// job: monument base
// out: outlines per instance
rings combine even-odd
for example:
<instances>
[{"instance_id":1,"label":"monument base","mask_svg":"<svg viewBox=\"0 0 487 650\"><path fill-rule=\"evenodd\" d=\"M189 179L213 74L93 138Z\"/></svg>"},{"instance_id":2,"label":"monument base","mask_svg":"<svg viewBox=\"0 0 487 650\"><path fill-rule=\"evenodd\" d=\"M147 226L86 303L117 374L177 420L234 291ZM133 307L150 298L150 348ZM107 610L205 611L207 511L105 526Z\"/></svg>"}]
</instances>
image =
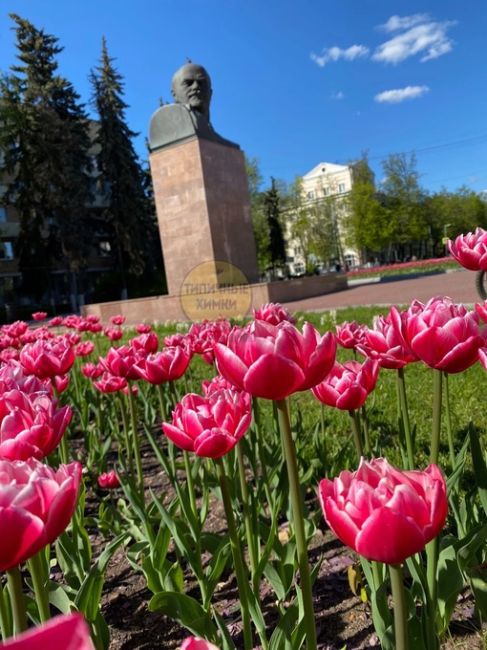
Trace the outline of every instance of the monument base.
<instances>
[{"instance_id":1,"label":"monument base","mask_svg":"<svg viewBox=\"0 0 487 650\"><path fill-rule=\"evenodd\" d=\"M108 323L110 317L119 314L125 315L127 326L143 322L152 323L181 322L228 317L232 318L250 316L253 308L258 308L267 302L277 302L284 303L343 290L347 288L346 274L334 273L323 276L317 276L234 287L233 290L242 289L249 298L244 300L232 295L232 290L217 290L211 294L211 299L205 294L193 301L189 307L186 301L187 296L169 295L116 301L86 305L82 307L82 315L92 314L100 317L103 323Z\"/></svg>"}]
</instances>

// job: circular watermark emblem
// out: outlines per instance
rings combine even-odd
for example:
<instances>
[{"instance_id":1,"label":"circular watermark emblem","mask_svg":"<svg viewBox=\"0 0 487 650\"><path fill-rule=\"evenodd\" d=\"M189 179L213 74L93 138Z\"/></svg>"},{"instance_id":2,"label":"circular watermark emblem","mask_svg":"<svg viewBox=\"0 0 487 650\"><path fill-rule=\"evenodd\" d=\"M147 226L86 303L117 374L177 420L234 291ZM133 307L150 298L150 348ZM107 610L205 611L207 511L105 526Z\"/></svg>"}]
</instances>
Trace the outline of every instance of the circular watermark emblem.
<instances>
[{"instance_id":1,"label":"circular watermark emblem","mask_svg":"<svg viewBox=\"0 0 487 650\"><path fill-rule=\"evenodd\" d=\"M207 261L196 266L186 275L181 288L181 302L182 308L187 317L193 321L214 320L221 317L228 318L237 318L245 316L249 311L251 304L251 289L243 272L237 267L227 262L221 261Z\"/></svg>"}]
</instances>

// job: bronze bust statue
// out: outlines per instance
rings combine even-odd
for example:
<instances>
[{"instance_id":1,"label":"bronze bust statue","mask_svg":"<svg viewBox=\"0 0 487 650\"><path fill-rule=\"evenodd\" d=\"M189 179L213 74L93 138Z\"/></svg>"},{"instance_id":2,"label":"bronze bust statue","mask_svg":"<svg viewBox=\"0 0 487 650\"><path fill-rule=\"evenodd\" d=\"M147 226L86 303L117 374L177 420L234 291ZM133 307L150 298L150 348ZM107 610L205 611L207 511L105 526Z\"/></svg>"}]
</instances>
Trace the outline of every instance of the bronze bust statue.
<instances>
[{"instance_id":1,"label":"bronze bust statue","mask_svg":"<svg viewBox=\"0 0 487 650\"><path fill-rule=\"evenodd\" d=\"M195 136L229 146L239 148L238 145L223 138L215 132L210 122L210 104L212 93L211 80L208 73L203 66L192 63L187 63L177 70L172 79L172 86L171 90L175 103L161 106L153 115L150 122L149 137L149 146L151 151Z\"/></svg>"}]
</instances>

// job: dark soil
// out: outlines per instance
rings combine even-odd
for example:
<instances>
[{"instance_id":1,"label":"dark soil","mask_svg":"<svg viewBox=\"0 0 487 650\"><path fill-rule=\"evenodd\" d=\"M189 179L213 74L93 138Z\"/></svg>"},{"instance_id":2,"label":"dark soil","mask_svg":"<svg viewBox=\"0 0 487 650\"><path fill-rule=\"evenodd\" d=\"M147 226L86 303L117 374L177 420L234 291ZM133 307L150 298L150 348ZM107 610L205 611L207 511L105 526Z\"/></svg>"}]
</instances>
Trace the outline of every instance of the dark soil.
<instances>
[{"instance_id":1,"label":"dark soil","mask_svg":"<svg viewBox=\"0 0 487 650\"><path fill-rule=\"evenodd\" d=\"M314 563L323 557L319 575L313 589L319 646L320 650L358 650L371 647L379 647L379 642L373 628L369 606L352 593L348 581L347 570L357 559L349 549L341 545L323 523L323 530L317 532L310 549L310 558ZM188 632L163 615L149 611L147 606L152 594L147 588L143 574L134 571L126 559L124 549L119 549L112 559L107 570L102 606L102 610L111 631L111 650L134 650L177 649ZM474 619L473 602L467 592L460 597L449 632L449 637L442 645L442 650L464 649L481 650L486 648ZM238 648L242 647L239 622L240 610L236 587L230 574L227 581L223 579L215 593L214 600L219 612L223 615ZM143 458L146 486L162 494L169 488L167 480L154 459L150 449L146 447L143 451ZM210 530L217 531L221 529L223 519L211 508L207 524ZM266 604L266 597L272 592L264 581L259 600ZM106 541L99 533L95 538L95 546L102 548ZM92 493L94 509L100 496ZM269 605L269 621L272 620L272 601ZM191 587L192 581L189 575L187 584Z\"/></svg>"}]
</instances>

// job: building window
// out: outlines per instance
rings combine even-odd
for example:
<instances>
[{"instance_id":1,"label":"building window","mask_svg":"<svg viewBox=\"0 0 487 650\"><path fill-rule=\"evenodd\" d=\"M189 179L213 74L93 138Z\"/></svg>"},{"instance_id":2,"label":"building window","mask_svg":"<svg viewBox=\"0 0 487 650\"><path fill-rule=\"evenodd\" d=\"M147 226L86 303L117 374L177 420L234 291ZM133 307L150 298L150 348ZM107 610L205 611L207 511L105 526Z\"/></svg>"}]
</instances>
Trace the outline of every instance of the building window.
<instances>
[{"instance_id":1,"label":"building window","mask_svg":"<svg viewBox=\"0 0 487 650\"><path fill-rule=\"evenodd\" d=\"M346 191L346 187L345 183L339 183L338 188L339 193L344 193Z\"/></svg>"},{"instance_id":2,"label":"building window","mask_svg":"<svg viewBox=\"0 0 487 650\"><path fill-rule=\"evenodd\" d=\"M324 196L328 196L330 192L330 189L328 187L324 187L326 188L323 188L323 194Z\"/></svg>"},{"instance_id":3,"label":"building window","mask_svg":"<svg viewBox=\"0 0 487 650\"><path fill-rule=\"evenodd\" d=\"M99 247L100 255L103 256L109 256L111 253L111 245L109 241L100 241L99 243Z\"/></svg>"},{"instance_id":4,"label":"building window","mask_svg":"<svg viewBox=\"0 0 487 650\"><path fill-rule=\"evenodd\" d=\"M307 194L307 198L310 199L314 199L314 192L312 191L308 191Z\"/></svg>"},{"instance_id":5,"label":"building window","mask_svg":"<svg viewBox=\"0 0 487 650\"><path fill-rule=\"evenodd\" d=\"M0 222L5 222L7 221L7 217L6 208L2 206L0 206Z\"/></svg>"},{"instance_id":6,"label":"building window","mask_svg":"<svg viewBox=\"0 0 487 650\"><path fill-rule=\"evenodd\" d=\"M0 260L10 260L14 259L13 242L11 241L2 241L0 244Z\"/></svg>"}]
</instances>

